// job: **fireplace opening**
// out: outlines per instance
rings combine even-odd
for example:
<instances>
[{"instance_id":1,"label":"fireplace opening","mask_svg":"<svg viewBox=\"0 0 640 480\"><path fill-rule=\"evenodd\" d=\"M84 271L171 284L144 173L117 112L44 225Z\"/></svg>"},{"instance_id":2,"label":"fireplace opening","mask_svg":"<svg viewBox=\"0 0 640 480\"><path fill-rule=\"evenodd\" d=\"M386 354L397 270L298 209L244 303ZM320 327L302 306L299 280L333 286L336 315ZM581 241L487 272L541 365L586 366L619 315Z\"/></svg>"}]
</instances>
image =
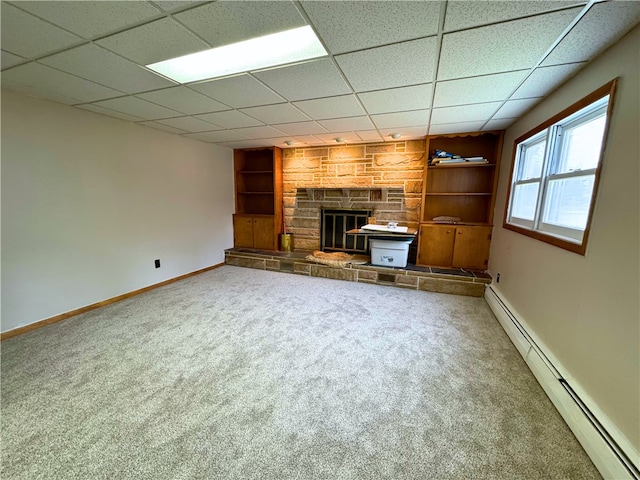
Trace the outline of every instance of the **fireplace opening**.
<instances>
[{"instance_id":1,"label":"fireplace opening","mask_svg":"<svg viewBox=\"0 0 640 480\"><path fill-rule=\"evenodd\" d=\"M372 214L372 210L363 210L341 209L337 210L321 209L321 230L320 235L322 251L338 251L354 253L362 253L366 254L368 251L368 241L366 235L347 235L346 232L353 229L360 228L367 224L367 220Z\"/></svg>"}]
</instances>

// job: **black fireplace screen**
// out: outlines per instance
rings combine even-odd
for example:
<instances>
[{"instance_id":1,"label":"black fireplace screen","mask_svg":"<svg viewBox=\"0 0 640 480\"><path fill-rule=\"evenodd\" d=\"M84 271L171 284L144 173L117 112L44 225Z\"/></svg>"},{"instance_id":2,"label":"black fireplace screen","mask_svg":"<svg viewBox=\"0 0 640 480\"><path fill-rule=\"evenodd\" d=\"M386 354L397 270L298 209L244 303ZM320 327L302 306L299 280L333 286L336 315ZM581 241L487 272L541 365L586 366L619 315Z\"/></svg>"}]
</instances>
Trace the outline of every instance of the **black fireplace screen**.
<instances>
[{"instance_id":1,"label":"black fireplace screen","mask_svg":"<svg viewBox=\"0 0 640 480\"><path fill-rule=\"evenodd\" d=\"M368 242L366 235L347 235L346 232L353 229L359 228L367 224L367 218L372 215L370 210L329 210L323 209L321 213L321 250L326 251L338 251L358 253L367 253L368 249Z\"/></svg>"}]
</instances>

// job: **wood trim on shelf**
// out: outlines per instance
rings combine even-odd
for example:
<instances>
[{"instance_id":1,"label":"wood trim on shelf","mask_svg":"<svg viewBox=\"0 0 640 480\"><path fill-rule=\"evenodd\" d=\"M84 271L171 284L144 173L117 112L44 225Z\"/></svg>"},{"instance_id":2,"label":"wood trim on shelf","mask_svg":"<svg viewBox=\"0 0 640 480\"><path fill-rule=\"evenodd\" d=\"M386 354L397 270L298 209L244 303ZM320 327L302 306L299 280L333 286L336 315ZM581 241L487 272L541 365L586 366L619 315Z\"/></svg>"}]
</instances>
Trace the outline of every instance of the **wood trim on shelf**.
<instances>
[{"instance_id":1,"label":"wood trim on shelf","mask_svg":"<svg viewBox=\"0 0 640 480\"><path fill-rule=\"evenodd\" d=\"M481 222L467 222L463 221L448 223L450 222L427 221L422 221L419 225L432 225L453 226L451 227L460 226L495 226L491 223Z\"/></svg>"},{"instance_id":2,"label":"wood trim on shelf","mask_svg":"<svg viewBox=\"0 0 640 480\"><path fill-rule=\"evenodd\" d=\"M492 192L427 192L424 196L488 196L492 195Z\"/></svg>"},{"instance_id":3,"label":"wood trim on shelf","mask_svg":"<svg viewBox=\"0 0 640 480\"><path fill-rule=\"evenodd\" d=\"M478 163L470 162L468 163L454 163L448 164L428 165L428 169L439 170L453 168L484 168L495 167L497 163L484 163L476 162Z\"/></svg>"},{"instance_id":4,"label":"wood trim on shelf","mask_svg":"<svg viewBox=\"0 0 640 480\"><path fill-rule=\"evenodd\" d=\"M89 305L57 315L46 319L4 332L0 332L0 341L43 327L95 309L118 302L120 301L181 280L215 269L226 264L223 262L170 279L136 290Z\"/></svg>"}]
</instances>

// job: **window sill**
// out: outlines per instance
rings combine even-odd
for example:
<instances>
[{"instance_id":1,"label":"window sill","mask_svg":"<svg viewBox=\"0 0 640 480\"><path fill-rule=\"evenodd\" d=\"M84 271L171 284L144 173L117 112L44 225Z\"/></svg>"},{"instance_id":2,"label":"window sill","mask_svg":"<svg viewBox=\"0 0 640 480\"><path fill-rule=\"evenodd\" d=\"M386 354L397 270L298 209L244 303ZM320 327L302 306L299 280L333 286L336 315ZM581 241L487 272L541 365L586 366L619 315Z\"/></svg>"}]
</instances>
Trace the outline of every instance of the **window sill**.
<instances>
[{"instance_id":1,"label":"window sill","mask_svg":"<svg viewBox=\"0 0 640 480\"><path fill-rule=\"evenodd\" d=\"M586 247L586 242L588 234L588 229L585 231L583 239L581 243L577 243L570 241L538 231L532 230L505 222L503 224L503 228L510 230L535 239L542 242L564 249L583 256L585 255Z\"/></svg>"}]
</instances>

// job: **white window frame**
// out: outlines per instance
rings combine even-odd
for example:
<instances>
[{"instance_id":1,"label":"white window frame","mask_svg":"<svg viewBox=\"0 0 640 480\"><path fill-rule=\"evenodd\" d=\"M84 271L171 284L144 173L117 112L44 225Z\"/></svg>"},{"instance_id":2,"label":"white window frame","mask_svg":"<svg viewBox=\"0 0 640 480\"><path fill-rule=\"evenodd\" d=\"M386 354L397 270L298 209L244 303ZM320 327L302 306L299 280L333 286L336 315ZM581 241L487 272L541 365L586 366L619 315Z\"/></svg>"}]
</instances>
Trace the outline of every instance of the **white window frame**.
<instances>
[{"instance_id":1,"label":"white window frame","mask_svg":"<svg viewBox=\"0 0 640 480\"><path fill-rule=\"evenodd\" d=\"M584 255L593 213L593 209L597 192L603 155L605 150L609 123L611 115L614 95L617 79L610 82L562 112L515 140L511 167L510 182L503 227L574 252ZM582 177L593 177L593 187L585 229L573 228L543 221L550 183L558 180L579 178ZM604 114L606 118L599 158L595 167L582 170L560 171L564 150L564 132L590 122ZM518 187L529 184L538 184L538 189L533 219L516 217L513 213L514 193ZM539 176L528 178L523 177L524 153L527 148L545 141L543 162Z\"/></svg>"}]
</instances>

